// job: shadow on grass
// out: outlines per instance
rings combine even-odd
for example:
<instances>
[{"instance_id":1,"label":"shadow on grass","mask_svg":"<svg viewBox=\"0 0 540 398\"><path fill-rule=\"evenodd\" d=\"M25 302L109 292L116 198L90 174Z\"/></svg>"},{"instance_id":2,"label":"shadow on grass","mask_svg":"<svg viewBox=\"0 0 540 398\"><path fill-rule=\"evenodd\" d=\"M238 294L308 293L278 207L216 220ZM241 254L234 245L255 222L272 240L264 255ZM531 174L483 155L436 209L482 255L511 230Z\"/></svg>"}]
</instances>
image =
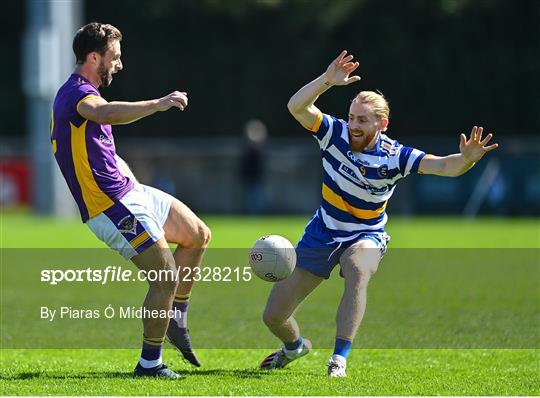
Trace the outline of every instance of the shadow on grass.
<instances>
[{"instance_id":1,"label":"shadow on grass","mask_svg":"<svg viewBox=\"0 0 540 398\"><path fill-rule=\"evenodd\" d=\"M0 375L0 380L15 380L46 379L93 379L104 378L108 379L117 378L133 378L133 372L92 372L70 373L63 374L52 372L50 373L45 371L43 372L23 372L11 375L10 376Z\"/></svg>"},{"instance_id":2,"label":"shadow on grass","mask_svg":"<svg viewBox=\"0 0 540 398\"><path fill-rule=\"evenodd\" d=\"M134 379L133 372L89 372L69 373L63 374L56 372L23 372L10 375L4 375L0 374L0 380L8 381L19 380L44 379ZM261 379L270 374L269 372L256 369L249 369L220 369L198 370L180 370L176 373L186 377L209 376L213 376L230 377L244 379Z\"/></svg>"},{"instance_id":3,"label":"shadow on grass","mask_svg":"<svg viewBox=\"0 0 540 398\"><path fill-rule=\"evenodd\" d=\"M195 376L199 375L208 376L213 376L232 377L236 378L257 379L261 379L270 374L268 371L250 368L244 369L218 369L198 370L178 371L179 374L187 376Z\"/></svg>"}]
</instances>

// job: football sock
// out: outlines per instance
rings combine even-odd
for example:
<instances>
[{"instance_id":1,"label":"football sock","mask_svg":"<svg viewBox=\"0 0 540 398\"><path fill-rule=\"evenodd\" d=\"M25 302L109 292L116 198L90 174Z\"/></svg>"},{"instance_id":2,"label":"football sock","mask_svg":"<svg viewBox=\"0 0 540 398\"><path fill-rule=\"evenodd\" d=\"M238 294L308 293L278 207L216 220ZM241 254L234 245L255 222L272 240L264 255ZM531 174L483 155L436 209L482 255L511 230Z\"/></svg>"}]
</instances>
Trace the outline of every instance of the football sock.
<instances>
[{"instance_id":1,"label":"football sock","mask_svg":"<svg viewBox=\"0 0 540 398\"><path fill-rule=\"evenodd\" d=\"M180 328L187 328L187 317L189 304L190 294L191 293L182 295L177 294L174 299L173 304L174 316L174 320Z\"/></svg>"},{"instance_id":2,"label":"football sock","mask_svg":"<svg viewBox=\"0 0 540 398\"><path fill-rule=\"evenodd\" d=\"M143 335L143 343L142 348L141 357L139 361L140 365L145 368L152 368L157 366L162 363L162 349L164 337L158 338L150 338Z\"/></svg>"},{"instance_id":3,"label":"football sock","mask_svg":"<svg viewBox=\"0 0 540 398\"><path fill-rule=\"evenodd\" d=\"M335 343L334 352L333 354L341 357L344 359L346 359L350 351L352 345L352 341L344 339L338 338L336 338Z\"/></svg>"},{"instance_id":4,"label":"football sock","mask_svg":"<svg viewBox=\"0 0 540 398\"><path fill-rule=\"evenodd\" d=\"M302 344L302 337L299 337L296 341L289 343L284 343L285 349L288 351L294 351L298 349L299 349Z\"/></svg>"}]
</instances>

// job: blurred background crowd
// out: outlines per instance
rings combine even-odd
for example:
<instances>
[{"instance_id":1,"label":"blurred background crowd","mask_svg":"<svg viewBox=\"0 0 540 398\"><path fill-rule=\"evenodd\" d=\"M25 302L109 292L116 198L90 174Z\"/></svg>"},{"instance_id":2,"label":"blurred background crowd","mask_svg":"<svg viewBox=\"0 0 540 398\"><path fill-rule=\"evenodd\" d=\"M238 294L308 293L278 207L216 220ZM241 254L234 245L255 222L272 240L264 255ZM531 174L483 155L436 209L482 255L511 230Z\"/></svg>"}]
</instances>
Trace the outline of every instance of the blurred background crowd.
<instances>
[{"instance_id":1,"label":"blurred background crowd","mask_svg":"<svg viewBox=\"0 0 540 398\"><path fill-rule=\"evenodd\" d=\"M118 153L125 158L141 181L176 195L197 212L237 214L311 213L320 204L321 158L315 141L290 116L285 105L293 92L323 72L342 49L347 49L360 61L361 82L342 88L334 88L319 99L318 106L325 112L346 120L350 100L360 89L381 90L390 101L391 115L388 135L403 143L440 156L458 151L459 132L467 132L475 123L494 133L500 146L469 173L455 180L424 176L409 177L398 189L389 207L390 214L487 214L537 217L540 213L540 2L534 0L275 0L245 1L205 0L111 1L99 0L63 1L29 0L5 4L0 18L8 36L3 36L1 71L4 87L0 102L0 203L4 209L30 208L40 213L71 216L77 213L53 160L48 137L51 103L58 88L69 75L75 62L70 43L79 26L94 20L115 25L124 35L122 46L124 70L115 76L111 87L99 90L108 101L158 98L174 90L187 91L190 102L186 112L168 111L113 130Z\"/></svg>"}]
</instances>

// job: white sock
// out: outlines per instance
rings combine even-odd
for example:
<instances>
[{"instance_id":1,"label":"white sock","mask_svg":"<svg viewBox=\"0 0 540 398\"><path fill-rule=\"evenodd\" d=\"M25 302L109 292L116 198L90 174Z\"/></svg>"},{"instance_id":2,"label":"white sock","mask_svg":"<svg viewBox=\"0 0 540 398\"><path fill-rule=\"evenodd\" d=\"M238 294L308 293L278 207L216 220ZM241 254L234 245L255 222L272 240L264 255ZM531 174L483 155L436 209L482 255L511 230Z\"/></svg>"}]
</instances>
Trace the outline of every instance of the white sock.
<instances>
[{"instance_id":1,"label":"white sock","mask_svg":"<svg viewBox=\"0 0 540 398\"><path fill-rule=\"evenodd\" d=\"M147 360L141 357L139 361L140 365L144 368L152 368L162 364L162 358L161 355L158 359L154 360Z\"/></svg>"}]
</instances>

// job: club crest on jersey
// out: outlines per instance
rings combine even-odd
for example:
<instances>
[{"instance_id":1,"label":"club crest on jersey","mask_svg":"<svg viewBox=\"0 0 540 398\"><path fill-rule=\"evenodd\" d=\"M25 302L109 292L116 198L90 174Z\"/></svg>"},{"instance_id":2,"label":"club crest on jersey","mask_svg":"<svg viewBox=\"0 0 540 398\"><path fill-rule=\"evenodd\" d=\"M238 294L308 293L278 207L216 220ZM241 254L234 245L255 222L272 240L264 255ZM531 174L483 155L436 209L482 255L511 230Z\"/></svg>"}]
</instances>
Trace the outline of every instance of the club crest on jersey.
<instances>
[{"instance_id":1,"label":"club crest on jersey","mask_svg":"<svg viewBox=\"0 0 540 398\"><path fill-rule=\"evenodd\" d=\"M377 169L377 173L379 177L383 178L387 178L388 176L388 166L386 165L382 165Z\"/></svg>"},{"instance_id":2,"label":"club crest on jersey","mask_svg":"<svg viewBox=\"0 0 540 398\"><path fill-rule=\"evenodd\" d=\"M120 220L120 221L117 225L120 233L129 233L135 235L137 234L136 230L138 222L136 218L131 219L132 216L127 216Z\"/></svg>"},{"instance_id":3,"label":"club crest on jersey","mask_svg":"<svg viewBox=\"0 0 540 398\"><path fill-rule=\"evenodd\" d=\"M339 168L339 172L348 178L357 183L360 184L361 182L356 173L350 168L344 164L342 163Z\"/></svg>"}]
</instances>

